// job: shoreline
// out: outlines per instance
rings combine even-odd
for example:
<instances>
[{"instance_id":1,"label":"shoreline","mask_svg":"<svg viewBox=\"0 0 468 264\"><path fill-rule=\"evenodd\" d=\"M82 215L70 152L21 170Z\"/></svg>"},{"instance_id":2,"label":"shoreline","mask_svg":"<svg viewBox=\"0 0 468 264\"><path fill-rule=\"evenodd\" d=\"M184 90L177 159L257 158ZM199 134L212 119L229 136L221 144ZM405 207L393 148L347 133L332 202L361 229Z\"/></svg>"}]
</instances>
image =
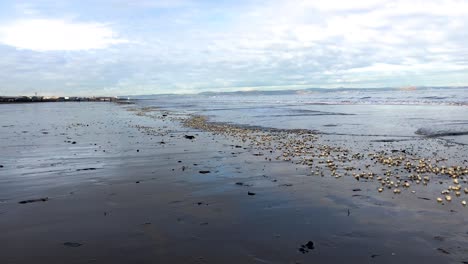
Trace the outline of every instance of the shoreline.
<instances>
[{"instance_id":1,"label":"shoreline","mask_svg":"<svg viewBox=\"0 0 468 264\"><path fill-rule=\"evenodd\" d=\"M35 103L39 103L62 102L112 102L127 101L127 100L116 98L118 97L49 97L45 98L41 96L21 96L17 97L13 96L0 96L0 104L16 104Z\"/></svg>"}]
</instances>

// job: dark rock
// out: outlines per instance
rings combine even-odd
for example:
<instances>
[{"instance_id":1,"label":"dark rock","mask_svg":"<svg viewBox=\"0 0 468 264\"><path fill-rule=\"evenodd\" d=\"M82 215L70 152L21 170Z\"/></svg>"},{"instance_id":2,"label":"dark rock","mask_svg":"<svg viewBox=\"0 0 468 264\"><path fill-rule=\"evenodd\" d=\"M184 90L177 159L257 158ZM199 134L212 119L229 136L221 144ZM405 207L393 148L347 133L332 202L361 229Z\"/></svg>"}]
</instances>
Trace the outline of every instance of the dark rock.
<instances>
[{"instance_id":1,"label":"dark rock","mask_svg":"<svg viewBox=\"0 0 468 264\"><path fill-rule=\"evenodd\" d=\"M305 244L300 246L299 251L304 254L309 252L309 250L313 250L315 247L314 248L314 243L311 241L309 241Z\"/></svg>"},{"instance_id":2,"label":"dark rock","mask_svg":"<svg viewBox=\"0 0 468 264\"><path fill-rule=\"evenodd\" d=\"M256 193L248 191L248 195L252 196L255 195L256 195Z\"/></svg>"},{"instance_id":3,"label":"dark rock","mask_svg":"<svg viewBox=\"0 0 468 264\"><path fill-rule=\"evenodd\" d=\"M305 245L307 248L312 250L313 248L314 250L314 243L312 241L308 241Z\"/></svg>"},{"instance_id":4,"label":"dark rock","mask_svg":"<svg viewBox=\"0 0 468 264\"><path fill-rule=\"evenodd\" d=\"M201 174L207 174L211 172L207 170L203 170L198 172Z\"/></svg>"},{"instance_id":5,"label":"dark rock","mask_svg":"<svg viewBox=\"0 0 468 264\"><path fill-rule=\"evenodd\" d=\"M19 202L20 204L24 204L38 202L44 202L48 201L48 197L46 197L44 198L32 199L28 200L24 200Z\"/></svg>"},{"instance_id":6,"label":"dark rock","mask_svg":"<svg viewBox=\"0 0 468 264\"><path fill-rule=\"evenodd\" d=\"M63 243L64 246L71 247L79 247L83 245L81 243L73 242L67 242Z\"/></svg>"},{"instance_id":7,"label":"dark rock","mask_svg":"<svg viewBox=\"0 0 468 264\"><path fill-rule=\"evenodd\" d=\"M195 136L191 135L184 135L184 138L193 140L194 138L195 140Z\"/></svg>"},{"instance_id":8,"label":"dark rock","mask_svg":"<svg viewBox=\"0 0 468 264\"><path fill-rule=\"evenodd\" d=\"M3 168L5 166L1 165L0 164L0 168Z\"/></svg>"},{"instance_id":9,"label":"dark rock","mask_svg":"<svg viewBox=\"0 0 468 264\"><path fill-rule=\"evenodd\" d=\"M352 190L354 192L361 191L361 189L357 188Z\"/></svg>"},{"instance_id":10,"label":"dark rock","mask_svg":"<svg viewBox=\"0 0 468 264\"><path fill-rule=\"evenodd\" d=\"M77 169L76 171L83 171L96 170L96 168L85 168L81 169Z\"/></svg>"},{"instance_id":11,"label":"dark rock","mask_svg":"<svg viewBox=\"0 0 468 264\"><path fill-rule=\"evenodd\" d=\"M74 141L70 144L76 144L78 142Z\"/></svg>"}]
</instances>

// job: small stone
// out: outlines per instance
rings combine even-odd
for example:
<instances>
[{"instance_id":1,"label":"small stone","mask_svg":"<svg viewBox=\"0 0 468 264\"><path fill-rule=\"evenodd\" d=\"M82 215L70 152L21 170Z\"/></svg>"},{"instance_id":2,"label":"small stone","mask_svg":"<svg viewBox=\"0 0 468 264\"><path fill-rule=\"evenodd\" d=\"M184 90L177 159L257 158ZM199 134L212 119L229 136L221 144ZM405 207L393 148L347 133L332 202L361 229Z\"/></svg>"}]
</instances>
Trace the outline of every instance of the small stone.
<instances>
[{"instance_id":1,"label":"small stone","mask_svg":"<svg viewBox=\"0 0 468 264\"><path fill-rule=\"evenodd\" d=\"M312 241L308 241L305 245L307 248L312 250L313 248L314 250L314 243Z\"/></svg>"},{"instance_id":2,"label":"small stone","mask_svg":"<svg viewBox=\"0 0 468 264\"><path fill-rule=\"evenodd\" d=\"M64 246L71 247L79 247L83 245L81 243L73 242L67 242L63 243Z\"/></svg>"},{"instance_id":3,"label":"small stone","mask_svg":"<svg viewBox=\"0 0 468 264\"><path fill-rule=\"evenodd\" d=\"M252 196L255 195L256 195L256 193L248 191L248 195Z\"/></svg>"},{"instance_id":4,"label":"small stone","mask_svg":"<svg viewBox=\"0 0 468 264\"><path fill-rule=\"evenodd\" d=\"M48 197L44 197L46 198L33 199L20 201L20 202L18 203L23 204L38 202L45 202L49 200Z\"/></svg>"}]
</instances>

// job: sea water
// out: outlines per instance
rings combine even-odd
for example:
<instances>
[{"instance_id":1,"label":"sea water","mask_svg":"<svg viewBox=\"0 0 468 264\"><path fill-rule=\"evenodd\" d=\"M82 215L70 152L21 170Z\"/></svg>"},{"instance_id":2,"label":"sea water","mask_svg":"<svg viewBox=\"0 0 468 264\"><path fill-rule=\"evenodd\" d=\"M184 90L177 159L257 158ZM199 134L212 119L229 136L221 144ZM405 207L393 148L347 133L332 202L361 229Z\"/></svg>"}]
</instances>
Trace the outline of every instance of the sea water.
<instances>
[{"instance_id":1,"label":"sea water","mask_svg":"<svg viewBox=\"0 0 468 264\"><path fill-rule=\"evenodd\" d=\"M457 144L468 144L468 88L408 90L381 90L377 89L328 91L320 91L304 93L279 95L251 94L237 94L175 95L156 96L150 99L139 100L138 104L146 106L154 106L173 111L208 116L210 121L271 128L290 129L308 129L325 134L387 137L391 139L399 139L419 137L443 138Z\"/></svg>"}]
</instances>

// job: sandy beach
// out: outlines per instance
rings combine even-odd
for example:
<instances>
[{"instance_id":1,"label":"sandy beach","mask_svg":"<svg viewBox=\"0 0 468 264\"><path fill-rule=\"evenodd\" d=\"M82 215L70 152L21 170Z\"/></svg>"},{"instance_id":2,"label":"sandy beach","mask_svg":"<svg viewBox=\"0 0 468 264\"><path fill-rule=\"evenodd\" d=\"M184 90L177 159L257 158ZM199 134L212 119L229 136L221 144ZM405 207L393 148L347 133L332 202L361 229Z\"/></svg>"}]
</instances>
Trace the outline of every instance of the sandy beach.
<instances>
[{"instance_id":1,"label":"sandy beach","mask_svg":"<svg viewBox=\"0 0 468 264\"><path fill-rule=\"evenodd\" d=\"M441 140L389 142L376 137L371 146L361 138L344 135L317 135L307 130L272 130L210 122L205 117L191 116L161 109L111 103L71 102L11 105L0 105L0 255L0 263L327 263L468 263L468 208L463 206L467 176L466 145L449 146Z\"/></svg>"}]
</instances>

